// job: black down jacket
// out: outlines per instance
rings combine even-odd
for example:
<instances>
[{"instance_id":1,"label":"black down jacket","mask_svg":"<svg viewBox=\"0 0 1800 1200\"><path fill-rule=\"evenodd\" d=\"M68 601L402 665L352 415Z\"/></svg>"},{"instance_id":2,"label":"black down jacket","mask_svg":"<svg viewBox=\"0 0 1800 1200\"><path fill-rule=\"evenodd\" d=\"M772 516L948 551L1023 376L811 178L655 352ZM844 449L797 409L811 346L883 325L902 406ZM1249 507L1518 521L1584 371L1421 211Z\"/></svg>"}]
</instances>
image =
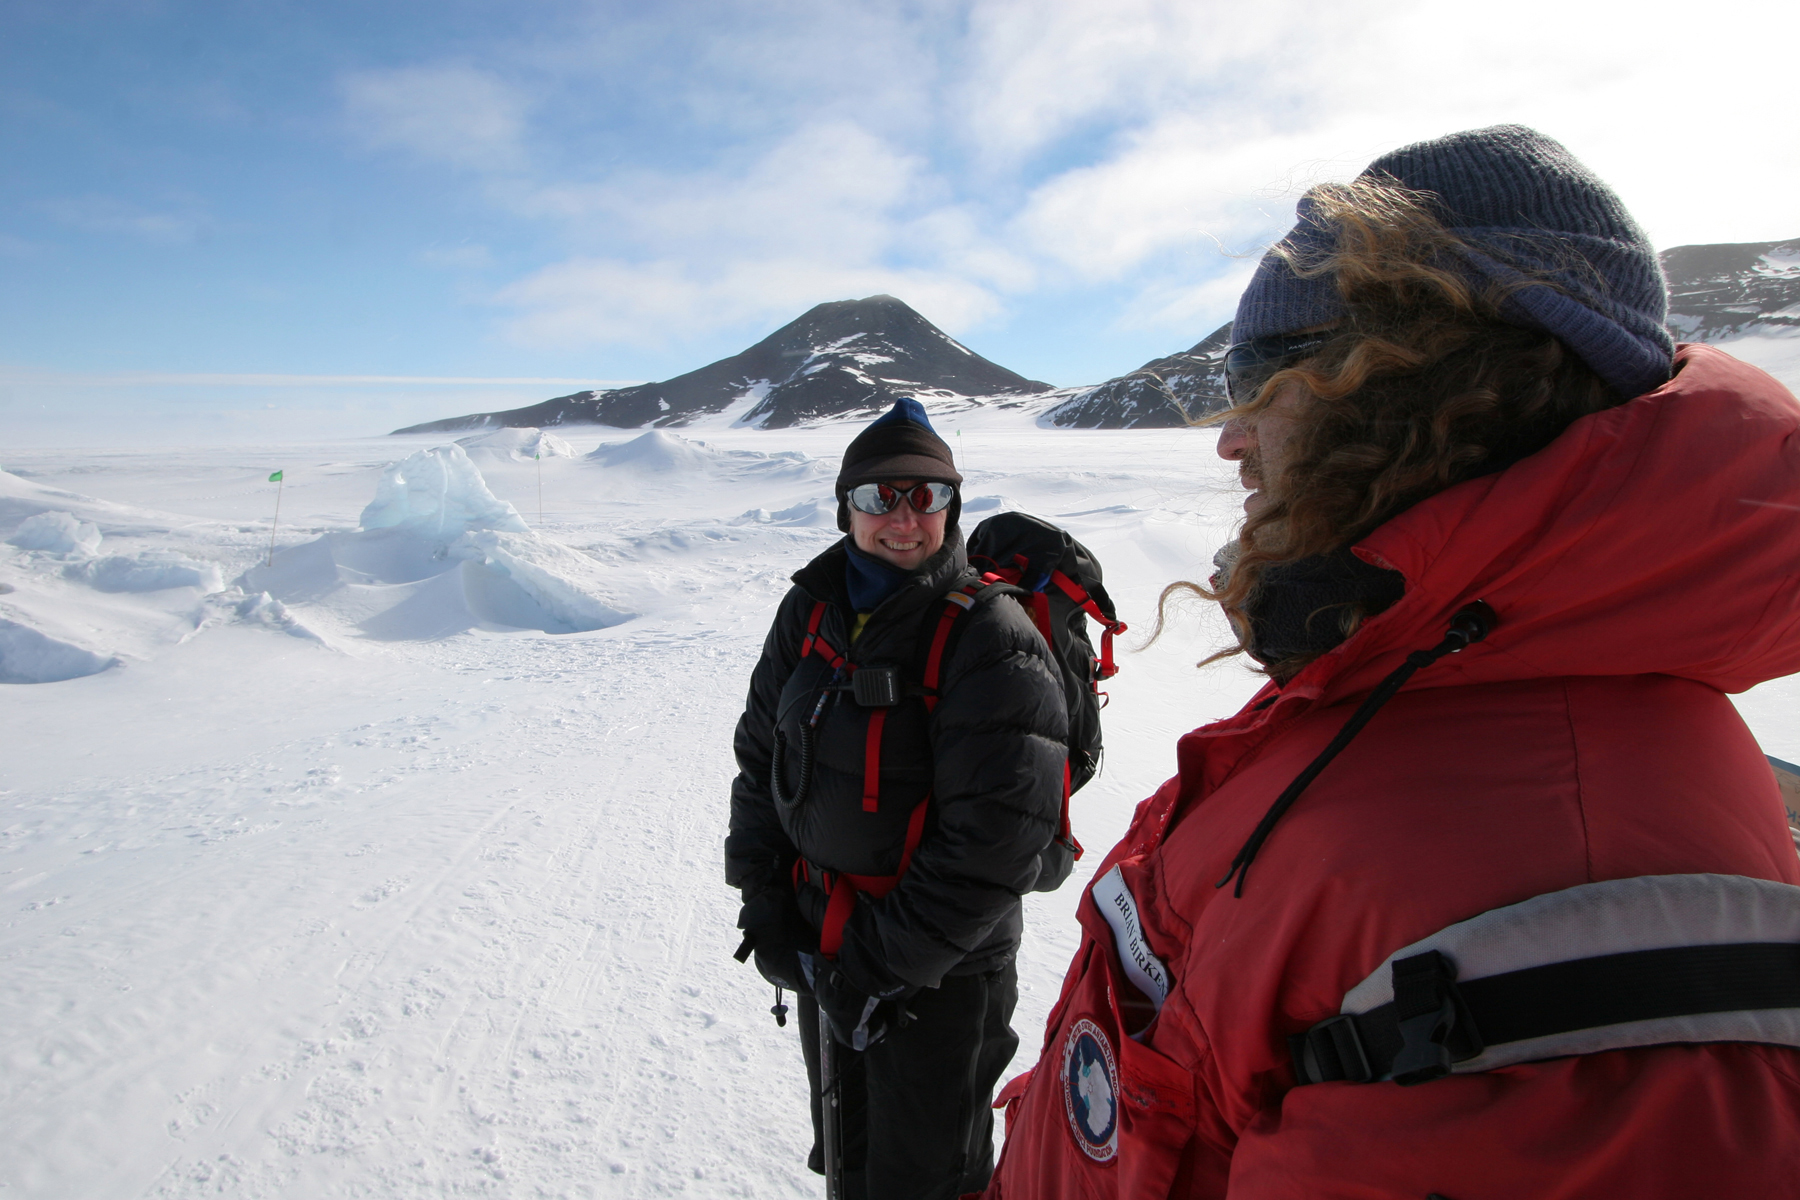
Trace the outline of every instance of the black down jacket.
<instances>
[{"instance_id":1,"label":"black down jacket","mask_svg":"<svg viewBox=\"0 0 1800 1200\"><path fill-rule=\"evenodd\" d=\"M912 808L932 794L922 841L901 884L879 900L862 895L846 927L843 959L879 964L908 984L935 987L943 976L992 970L1016 951L1022 925L1020 898L1037 880L1039 856L1056 832L1061 808L1067 717L1060 676L1030 618L1010 595L987 598L961 617L940 671L940 701L929 716L918 694L928 644L951 589L974 580L959 533L951 532L941 550L871 614L861 636L851 645L855 617L845 583L847 553L841 541L795 574L765 643L734 740L737 763L725 857L728 881L750 896L769 886L789 887L794 860L857 875L892 875L898 870ZM896 665L914 693L889 711L882 737L879 808L869 813L863 806L865 748L871 710L858 706L848 691L825 692L834 674L821 654L799 658L809 619L817 601L826 603L820 634L859 667ZM769 785L777 729L786 739L783 792L791 802L800 788L800 731L825 696L813 737L815 764L804 796L789 806L778 805ZM799 897L802 911L817 929L823 918L824 893L804 884Z\"/></svg>"}]
</instances>

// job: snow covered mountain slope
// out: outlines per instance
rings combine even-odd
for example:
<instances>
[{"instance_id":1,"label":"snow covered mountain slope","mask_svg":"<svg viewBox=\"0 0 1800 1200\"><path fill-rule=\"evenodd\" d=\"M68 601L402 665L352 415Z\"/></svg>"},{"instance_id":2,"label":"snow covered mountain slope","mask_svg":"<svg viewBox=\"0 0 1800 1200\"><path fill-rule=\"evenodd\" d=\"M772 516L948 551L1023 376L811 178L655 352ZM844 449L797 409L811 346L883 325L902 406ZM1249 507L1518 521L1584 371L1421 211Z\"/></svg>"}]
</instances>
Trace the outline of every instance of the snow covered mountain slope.
<instances>
[{"instance_id":1,"label":"snow covered mountain slope","mask_svg":"<svg viewBox=\"0 0 1800 1200\"><path fill-rule=\"evenodd\" d=\"M116 662L84 677L0 687L0 1196L45 1200L138 1198L813 1197L795 1026L775 1028L771 990L733 958L735 897L720 878L732 734L750 671L791 571L837 538L830 484L852 425L780 433L562 430L576 457L467 456L464 469L439 437L184 451L8 451L0 497L0 617ZM964 468L969 519L1012 507L1057 519L1100 556L1121 615L1141 632L1170 579L1203 577L1242 497L1208 430L1041 430L1030 411L974 407L938 420ZM1074 899L1141 799L1173 770L1176 735L1237 708L1258 680L1235 665L1193 669L1225 632L1199 611L1142 654L1129 634L1105 714L1107 761L1072 813L1089 856L1059 893L1029 897L1017 1026L1029 1064L1075 942ZM483 572L541 550L545 575L629 618L573 633L521 626L475 610L455 547L474 543ZM68 566L112 555L148 562L168 553L214 570L227 586L108 592ZM1769 753L1800 761L1800 686L1790 679L1736 698ZM7 543L33 515L69 513L74 535L35 550ZM277 468L286 475L273 569L267 564Z\"/></svg>"},{"instance_id":2,"label":"snow covered mountain slope","mask_svg":"<svg viewBox=\"0 0 1800 1200\"><path fill-rule=\"evenodd\" d=\"M1050 390L1049 385L1030 381L971 352L894 296L878 295L859 300L822 303L743 352L666 381L610 391L586 391L508 412L479 414L416 425L396 433L421 433L500 427L600 424L623 428L681 426L707 415L730 413L735 423L763 428L781 428L837 417L871 416L890 406L898 395L934 398L1029 395Z\"/></svg>"},{"instance_id":3,"label":"snow covered mountain slope","mask_svg":"<svg viewBox=\"0 0 1800 1200\"><path fill-rule=\"evenodd\" d=\"M1800 239L1783 242L1681 246L1660 255L1670 289L1669 327L1680 340L1719 344L1749 333L1800 333Z\"/></svg>"},{"instance_id":4,"label":"snow covered mountain slope","mask_svg":"<svg viewBox=\"0 0 1800 1200\"><path fill-rule=\"evenodd\" d=\"M1226 407L1223 356L1230 343L1231 324L1227 323L1186 351L1150 361L1131 373L1079 392L1042 414L1039 424L1059 428L1090 428L1103 429L1180 427L1205 414Z\"/></svg>"},{"instance_id":5,"label":"snow covered mountain slope","mask_svg":"<svg viewBox=\"0 0 1800 1200\"><path fill-rule=\"evenodd\" d=\"M1715 344L1795 385L1800 375L1800 238L1781 242L1682 246L1661 255L1671 294L1669 327L1680 341L1702 341Z\"/></svg>"}]
</instances>

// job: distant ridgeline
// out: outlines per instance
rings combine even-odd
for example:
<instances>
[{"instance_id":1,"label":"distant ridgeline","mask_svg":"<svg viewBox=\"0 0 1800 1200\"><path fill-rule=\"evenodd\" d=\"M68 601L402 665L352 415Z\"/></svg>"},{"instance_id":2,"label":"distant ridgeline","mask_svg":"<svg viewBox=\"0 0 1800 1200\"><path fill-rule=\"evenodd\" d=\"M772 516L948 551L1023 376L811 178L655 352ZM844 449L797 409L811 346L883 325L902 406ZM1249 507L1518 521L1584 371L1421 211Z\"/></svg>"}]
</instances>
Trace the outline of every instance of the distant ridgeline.
<instances>
[{"instance_id":1,"label":"distant ridgeline","mask_svg":"<svg viewBox=\"0 0 1800 1200\"><path fill-rule=\"evenodd\" d=\"M772 430L829 418L875 416L904 394L927 399L957 396L1018 396L1052 391L1051 385L1026 379L968 350L903 302L889 295L821 304L743 352L666 381L607 391L587 391L504 412L478 414L415 425L395 433L458 431L497 427L550 427L588 422L623 428L677 426L740 405L742 423Z\"/></svg>"},{"instance_id":2,"label":"distant ridgeline","mask_svg":"<svg viewBox=\"0 0 1800 1200\"><path fill-rule=\"evenodd\" d=\"M1669 328L1678 341L1721 342L1749 334L1782 332L1800 336L1800 239L1779 242L1680 246L1660 254L1670 288ZM1067 428L1123 428L1176 427L1227 406L1223 377L1223 355L1231 340L1229 323L1187 351L1149 362L1133 372L1080 392L1046 412L1045 422Z\"/></svg>"},{"instance_id":3,"label":"distant ridgeline","mask_svg":"<svg viewBox=\"0 0 1800 1200\"><path fill-rule=\"evenodd\" d=\"M889 407L897 396L1029 398L1053 391L969 351L899 299L883 295L822 304L740 354L666 381L615 390L575 393L516 410L472 415L416 425L396 433L442 432L594 423L626 428L680 426L700 417L734 410L741 423L771 429L839 418L868 418ZM1680 246L1661 253L1670 288L1669 327L1679 341L1721 342L1763 332L1800 336L1800 239L1778 242ZM1063 429L1177 428L1226 406L1222 361L1231 336L1227 323L1190 348L1093 387L1063 390L1042 399L1042 423Z\"/></svg>"},{"instance_id":4,"label":"distant ridgeline","mask_svg":"<svg viewBox=\"0 0 1800 1200\"><path fill-rule=\"evenodd\" d=\"M1670 287L1669 330L1681 341L1717 342L1748 334L1781 332L1791 334L1800 332L1800 239L1776 242L1682 246L1665 251L1660 255Z\"/></svg>"},{"instance_id":5,"label":"distant ridgeline","mask_svg":"<svg viewBox=\"0 0 1800 1200\"><path fill-rule=\"evenodd\" d=\"M1188 350L1150 361L1133 372L1080 392L1049 410L1043 419L1053 426L1065 428L1157 428L1186 426L1190 421L1227 407L1223 367L1224 353L1230 343L1231 324L1225 324Z\"/></svg>"}]
</instances>

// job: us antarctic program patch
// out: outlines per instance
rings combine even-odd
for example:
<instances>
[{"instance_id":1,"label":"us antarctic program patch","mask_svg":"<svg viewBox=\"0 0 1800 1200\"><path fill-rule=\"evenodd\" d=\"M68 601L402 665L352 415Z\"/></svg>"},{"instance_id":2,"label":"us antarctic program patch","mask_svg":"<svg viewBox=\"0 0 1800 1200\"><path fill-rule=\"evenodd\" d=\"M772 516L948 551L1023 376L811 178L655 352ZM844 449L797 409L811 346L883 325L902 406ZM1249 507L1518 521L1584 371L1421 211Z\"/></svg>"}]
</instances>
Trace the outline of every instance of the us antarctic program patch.
<instances>
[{"instance_id":1,"label":"us antarctic program patch","mask_svg":"<svg viewBox=\"0 0 1800 1200\"><path fill-rule=\"evenodd\" d=\"M1118 1112L1119 1076L1114 1052L1107 1034L1091 1020L1083 1017L1072 1025L1065 1037L1062 1060L1062 1081L1067 1119L1076 1144L1090 1159L1102 1163L1113 1161L1118 1150Z\"/></svg>"}]
</instances>

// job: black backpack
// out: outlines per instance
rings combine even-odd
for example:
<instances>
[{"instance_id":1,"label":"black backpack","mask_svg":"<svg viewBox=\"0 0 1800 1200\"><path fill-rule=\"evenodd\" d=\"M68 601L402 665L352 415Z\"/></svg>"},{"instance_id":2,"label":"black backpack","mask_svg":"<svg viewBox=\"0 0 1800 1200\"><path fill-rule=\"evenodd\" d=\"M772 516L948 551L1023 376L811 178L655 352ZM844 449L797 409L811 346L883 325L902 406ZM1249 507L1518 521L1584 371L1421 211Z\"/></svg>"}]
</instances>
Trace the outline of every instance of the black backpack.
<instances>
[{"instance_id":1,"label":"black backpack","mask_svg":"<svg viewBox=\"0 0 1800 1200\"><path fill-rule=\"evenodd\" d=\"M1103 584L1099 560L1068 532L1044 520L1019 512L1004 512L983 520L967 539L968 559L990 581L1011 584L1029 594L1021 601L1031 613L1061 669L1070 727L1069 749L1059 834L1047 851L1037 890L1053 890L1066 878L1083 849L1073 836L1069 816L1069 797L1097 774L1102 752L1101 710L1107 698L1097 685L1116 674L1111 638L1126 631ZM1103 628L1100 652L1097 656L1086 626L1092 616Z\"/></svg>"}]
</instances>

